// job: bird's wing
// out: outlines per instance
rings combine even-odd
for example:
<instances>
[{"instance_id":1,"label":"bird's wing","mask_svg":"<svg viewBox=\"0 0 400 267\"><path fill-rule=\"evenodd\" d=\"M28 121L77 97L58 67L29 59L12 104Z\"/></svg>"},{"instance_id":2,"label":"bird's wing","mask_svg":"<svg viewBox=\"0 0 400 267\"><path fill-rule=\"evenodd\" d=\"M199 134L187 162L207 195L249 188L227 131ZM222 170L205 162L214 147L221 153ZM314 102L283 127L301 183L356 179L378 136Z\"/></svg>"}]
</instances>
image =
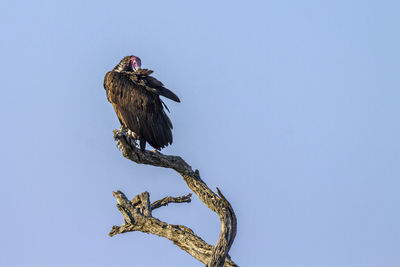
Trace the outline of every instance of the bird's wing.
<instances>
[{"instance_id":1,"label":"bird's wing","mask_svg":"<svg viewBox=\"0 0 400 267\"><path fill-rule=\"evenodd\" d=\"M165 97L177 102L180 102L180 99L170 90L164 87L164 86L160 81L155 78L151 76L146 76L144 78L146 85L146 89L151 92Z\"/></svg>"},{"instance_id":2,"label":"bird's wing","mask_svg":"<svg viewBox=\"0 0 400 267\"><path fill-rule=\"evenodd\" d=\"M154 94L163 96L177 102L180 102L180 99L170 90L164 87L163 83L149 75L153 73L153 71L148 69L139 69L134 72L128 72L126 71L120 72L125 74L135 83L142 86L148 91Z\"/></svg>"},{"instance_id":3,"label":"bird's wing","mask_svg":"<svg viewBox=\"0 0 400 267\"><path fill-rule=\"evenodd\" d=\"M119 119L126 127L136 133L139 137L145 139L153 148L160 149L172 143L172 123L164 111L159 96L150 92L141 85L134 82L130 77L123 73L112 71L106 74L104 85L107 92L107 98L113 105Z\"/></svg>"}]
</instances>

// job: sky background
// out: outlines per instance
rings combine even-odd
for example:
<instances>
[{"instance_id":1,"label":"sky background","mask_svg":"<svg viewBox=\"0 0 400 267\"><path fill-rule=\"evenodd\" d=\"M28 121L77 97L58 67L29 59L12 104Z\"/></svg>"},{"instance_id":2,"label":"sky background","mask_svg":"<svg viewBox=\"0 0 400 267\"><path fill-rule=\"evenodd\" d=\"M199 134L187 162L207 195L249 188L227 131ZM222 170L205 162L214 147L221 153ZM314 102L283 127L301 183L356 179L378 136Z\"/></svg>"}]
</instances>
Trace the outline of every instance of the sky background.
<instances>
[{"instance_id":1,"label":"sky background","mask_svg":"<svg viewBox=\"0 0 400 267\"><path fill-rule=\"evenodd\" d=\"M238 217L238 233L230 253L233 260L241 266L308 267L400 267L400 74L399 1L113 1L1 1L0 6L0 78L1 86L0 177L0 207L1 213L0 266L203 266L166 239L138 232L108 237L110 228L123 222L111 192L120 189L130 198L146 190L150 192L152 201L171 195L178 196L190 192L179 175L170 170L135 164L122 157L112 138L112 130L120 126L103 88L103 76L125 56L133 54L142 58L143 67L153 69L155 76L180 97L181 104L166 100L174 126L174 144L161 152L181 156L194 168L198 169L210 188L219 187L232 204ZM154 211L154 216L169 223L186 225L210 244L215 244L221 227L218 218L194 196L192 203L171 205Z\"/></svg>"}]
</instances>

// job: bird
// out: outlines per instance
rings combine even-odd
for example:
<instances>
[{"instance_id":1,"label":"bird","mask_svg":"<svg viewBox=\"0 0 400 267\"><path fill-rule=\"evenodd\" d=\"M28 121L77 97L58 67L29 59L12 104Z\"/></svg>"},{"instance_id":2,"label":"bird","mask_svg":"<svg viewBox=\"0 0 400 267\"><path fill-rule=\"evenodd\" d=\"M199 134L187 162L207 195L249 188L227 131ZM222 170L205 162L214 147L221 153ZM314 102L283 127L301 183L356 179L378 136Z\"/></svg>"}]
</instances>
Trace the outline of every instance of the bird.
<instances>
[{"instance_id":1,"label":"bird","mask_svg":"<svg viewBox=\"0 0 400 267\"><path fill-rule=\"evenodd\" d=\"M126 128L136 144L136 140L139 140L140 150L144 153L146 146L146 142L156 150L160 150L173 142L172 130L173 128L172 122L165 112L164 108L169 112L168 106L159 98L162 96L179 103L180 99L170 90L164 87L163 83L150 75L153 71L145 68L141 68L141 58L131 55L125 57L110 71L106 73L104 80L104 86L108 100L112 105L121 124L121 129Z\"/></svg>"}]
</instances>

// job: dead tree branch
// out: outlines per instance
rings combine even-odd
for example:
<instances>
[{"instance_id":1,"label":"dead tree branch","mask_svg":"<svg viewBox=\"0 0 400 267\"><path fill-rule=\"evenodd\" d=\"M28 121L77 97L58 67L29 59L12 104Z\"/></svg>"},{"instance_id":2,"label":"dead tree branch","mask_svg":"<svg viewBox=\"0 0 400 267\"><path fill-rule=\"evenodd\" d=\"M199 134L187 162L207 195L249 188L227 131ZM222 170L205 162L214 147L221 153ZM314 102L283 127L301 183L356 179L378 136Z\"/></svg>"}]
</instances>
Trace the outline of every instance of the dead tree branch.
<instances>
[{"instance_id":1,"label":"dead tree branch","mask_svg":"<svg viewBox=\"0 0 400 267\"><path fill-rule=\"evenodd\" d=\"M121 226L114 226L109 234L111 236L122 233L133 231L139 231L153 234L167 238L182 249L209 267L237 266L230 258L228 253L236 235L237 223L235 214L232 207L226 198L222 195L221 191L217 188L218 195L213 192L205 183L201 178L198 170L193 171L190 165L185 162L181 157L164 155L156 151L146 151L142 152L133 145L131 140L127 138L125 132L116 130L113 134L118 146L122 151L123 156L139 164L144 164L173 169L181 175L188 186L200 199L208 208L218 214L221 222L221 232L216 246L209 245L196 235L195 235L191 229L185 226L168 224L152 217L152 210L166 205L169 203L179 203L190 202L191 194L180 197L167 197L150 204L150 197L148 192L142 193L129 201L121 191L113 192L114 197L117 199L117 207L124 216L124 224Z\"/></svg>"},{"instance_id":2,"label":"dead tree branch","mask_svg":"<svg viewBox=\"0 0 400 267\"><path fill-rule=\"evenodd\" d=\"M187 202L187 203L191 202L191 195L193 195L189 193L188 195L180 197L166 197L151 204L151 209L153 210L160 207L165 206L166 206L170 203L182 203Z\"/></svg>"}]
</instances>

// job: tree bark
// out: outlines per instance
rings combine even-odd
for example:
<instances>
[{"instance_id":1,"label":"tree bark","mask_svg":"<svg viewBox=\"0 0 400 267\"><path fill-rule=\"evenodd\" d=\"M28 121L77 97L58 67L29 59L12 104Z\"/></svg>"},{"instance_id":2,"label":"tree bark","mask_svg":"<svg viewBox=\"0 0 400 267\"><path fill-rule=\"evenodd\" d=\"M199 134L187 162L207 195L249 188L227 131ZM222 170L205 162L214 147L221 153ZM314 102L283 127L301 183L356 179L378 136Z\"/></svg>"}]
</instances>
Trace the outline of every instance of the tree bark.
<instances>
[{"instance_id":1,"label":"tree bark","mask_svg":"<svg viewBox=\"0 0 400 267\"><path fill-rule=\"evenodd\" d=\"M173 225L160 221L152 216L152 210L173 203L179 203L190 202L191 194L180 197L167 197L157 201L150 203L150 197L148 192L141 193L129 201L121 191L113 192L114 197L117 199L117 207L124 216L124 224L121 226L114 226L109 234L111 236L122 233L133 231L139 231L153 234L167 238L172 241L179 247L209 267L238 266L230 258L228 253L236 235L237 223L235 214L231 205L218 188L217 189L218 194L214 193L201 178L198 170L193 171L190 165L185 162L180 156L174 156L164 155L156 151L140 151L128 136L124 130L120 131L115 130L114 135L117 145L122 151L123 156L139 164L144 164L173 169L180 174L188 186L200 199L208 208L218 214L221 222L221 232L216 246L209 245L199 237L188 227L181 225Z\"/></svg>"}]
</instances>

